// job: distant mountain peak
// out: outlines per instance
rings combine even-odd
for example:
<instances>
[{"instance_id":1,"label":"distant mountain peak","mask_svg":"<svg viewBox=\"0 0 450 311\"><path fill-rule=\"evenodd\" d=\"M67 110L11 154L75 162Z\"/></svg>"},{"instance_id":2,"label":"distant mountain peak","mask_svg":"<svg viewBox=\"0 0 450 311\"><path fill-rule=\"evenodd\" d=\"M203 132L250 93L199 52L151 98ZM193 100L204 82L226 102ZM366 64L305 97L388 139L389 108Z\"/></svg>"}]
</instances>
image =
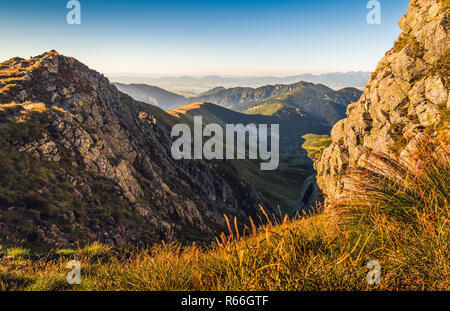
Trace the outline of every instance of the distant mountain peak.
<instances>
[{"instance_id":1,"label":"distant mountain peak","mask_svg":"<svg viewBox=\"0 0 450 311\"><path fill-rule=\"evenodd\" d=\"M173 93L159 87L142 84L130 84L114 83L115 86L122 92L127 94L136 100L140 101L157 106L164 110L173 109L180 106L184 104L185 100L184 96Z\"/></svg>"},{"instance_id":2,"label":"distant mountain peak","mask_svg":"<svg viewBox=\"0 0 450 311\"><path fill-rule=\"evenodd\" d=\"M199 96L206 96L218 93L219 92L226 90L226 88L221 86L217 86L219 87L215 87L207 91L200 94Z\"/></svg>"}]
</instances>

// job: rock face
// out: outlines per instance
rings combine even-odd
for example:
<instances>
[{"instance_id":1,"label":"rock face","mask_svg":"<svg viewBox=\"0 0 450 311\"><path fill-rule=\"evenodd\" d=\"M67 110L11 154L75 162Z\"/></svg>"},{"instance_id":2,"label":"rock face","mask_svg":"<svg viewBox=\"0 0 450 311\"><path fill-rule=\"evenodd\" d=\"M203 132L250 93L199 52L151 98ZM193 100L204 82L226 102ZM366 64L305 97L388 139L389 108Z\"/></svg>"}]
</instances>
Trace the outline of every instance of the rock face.
<instances>
[{"instance_id":1,"label":"rock face","mask_svg":"<svg viewBox=\"0 0 450 311\"><path fill-rule=\"evenodd\" d=\"M317 204L323 203L323 198L320 190L318 187L316 180L316 175L312 175L307 177L303 183L300 189L300 194L298 204L298 211L303 211L306 213L312 210L310 208L315 208Z\"/></svg>"},{"instance_id":2,"label":"rock face","mask_svg":"<svg viewBox=\"0 0 450 311\"><path fill-rule=\"evenodd\" d=\"M154 107L140 103L121 93L102 75L90 69L76 60L52 51L28 60L16 58L0 64L0 102L1 158L9 161L18 153L27 155L30 159L17 156L23 161L0 172L2 180L0 189L0 233L11 238L24 239L34 243L66 245L80 240L97 240L105 243L134 244L150 243L162 239L212 239L224 226L223 213L240 216L254 215L263 201L259 194L243 183L232 187L211 163L200 161L174 161L170 153L171 140L163 123L172 117ZM27 165L42 167L35 178L39 181L24 189L14 180L6 182L16 170L27 183L35 176L23 177L31 171L26 169ZM54 184L42 178L43 166L47 169L46 174L58 181ZM16 226L12 219L21 219L20 223L27 226ZM159 120L153 115L159 113L163 120ZM234 170L230 164L227 170Z\"/></svg>"},{"instance_id":3,"label":"rock face","mask_svg":"<svg viewBox=\"0 0 450 311\"><path fill-rule=\"evenodd\" d=\"M450 104L449 92L450 56L450 2L442 0L411 0L407 14L401 18L399 25L403 31L393 47L380 62L367 85L361 99L347 108L347 119L342 120L335 125L331 133L333 144L325 150L321 158L316 164L318 185L330 201L339 199L348 185L345 176L350 166L363 166L372 153L384 154L392 158L407 162L407 154L419 137L425 133L441 137L444 144L448 143L448 111Z\"/></svg>"}]
</instances>

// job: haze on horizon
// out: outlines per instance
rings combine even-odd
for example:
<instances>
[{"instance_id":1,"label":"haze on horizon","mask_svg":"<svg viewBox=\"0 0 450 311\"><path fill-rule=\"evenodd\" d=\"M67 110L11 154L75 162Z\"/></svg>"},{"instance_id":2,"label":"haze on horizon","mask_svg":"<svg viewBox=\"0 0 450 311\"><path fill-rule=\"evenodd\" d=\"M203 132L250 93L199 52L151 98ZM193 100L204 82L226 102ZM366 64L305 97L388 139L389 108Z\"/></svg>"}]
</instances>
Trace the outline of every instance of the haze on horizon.
<instances>
[{"instance_id":1,"label":"haze on horizon","mask_svg":"<svg viewBox=\"0 0 450 311\"><path fill-rule=\"evenodd\" d=\"M133 0L127 1L109 0L79 0L82 6L82 25L67 25L66 20L66 1L47 0L22 2L11 0L2 0L0 4L0 31L3 41L0 51L0 62L16 56L26 58L54 49L67 56L73 56L94 69L108 75L133 74L144 76L203 76L210 75L233 76L285 76L309 73L316 74L332 72L373 71L378 61L391 46L401 31L397 23L407 8L409 0L380 0L382 7L382 23L378 25L369 25L366 20L367 13L366 0L333 1L329 0L231 0L155 1Z\"/></svg>"}]
</instances>

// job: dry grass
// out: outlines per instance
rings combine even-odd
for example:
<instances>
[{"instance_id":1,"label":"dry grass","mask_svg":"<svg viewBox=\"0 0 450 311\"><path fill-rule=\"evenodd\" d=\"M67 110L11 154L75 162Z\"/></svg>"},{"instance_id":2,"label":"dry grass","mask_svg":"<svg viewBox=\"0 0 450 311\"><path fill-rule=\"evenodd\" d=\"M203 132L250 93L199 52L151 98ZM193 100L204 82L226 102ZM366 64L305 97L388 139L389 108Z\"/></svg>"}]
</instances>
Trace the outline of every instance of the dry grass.
<instances>
[{"instance_id":1,"label":"dry grass","mask_svg":"<svg viewBox=\"0 0 450 311\"><path fill-rule=\"evenodd\" d=\"M205 249L194 245L183 247L176 243L163 244L146 250L115 250L105 246L94 244L75 250L60 250L44 256L18 249L1 251L4 255L0 260L0 290L7 290L449 290L449 208L448 204L449 170L448 155L444 152L437 152L433 144L423 144L416 155L415 165L408 167L381 157L377 159L386 165L382 171L375 166L353 172L354 181L360 186L351 193L351 200L345 200L336 207L343 211L340 218L324 214L314 215L306 219L289 220L285 218L272 223L269 218L266 226L259 228L252 226L240 232L236 229L235 221L227 219L229 232L218 238L216 243ZM77 259L81 264L81 285L69 285L65 282L66 264L70 259ZM369 285L365 279L368 272L366 265L370 260L378 260L381 265L381 285Z\"/></svg>"},{"instance_id":2,"label":"dry grass","mask_svg":"<svg viewBox=\"0 0 450 311\"><path fill-rule=\"evenodd\" d=\"M449 194L450 182L449 173L450 169L448 149L443 149L439 143L432 143L428 140L423 140L417 143L416 151L411 156L412 164L406 165L381 156L375 157L376 164L369 164L364 169L360 168L353 172L355 185L357 185L341 208L345 226L361 232L372 232L373 238L382 246L386 272L386 276L393 285L401 284L408 289L449 289L450 255L450 222Z\"/></svg>"}]
</instances>

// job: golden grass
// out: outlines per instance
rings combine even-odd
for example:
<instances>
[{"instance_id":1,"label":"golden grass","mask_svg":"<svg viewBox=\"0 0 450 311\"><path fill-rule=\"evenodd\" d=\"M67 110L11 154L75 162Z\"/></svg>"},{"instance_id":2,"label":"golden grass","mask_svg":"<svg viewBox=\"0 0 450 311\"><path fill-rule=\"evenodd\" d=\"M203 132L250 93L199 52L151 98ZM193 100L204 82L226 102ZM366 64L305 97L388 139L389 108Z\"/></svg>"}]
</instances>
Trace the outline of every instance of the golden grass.
<instances>
[{"instance_id":1,"label":"golden grass","mask_svg":"<svg viewBox=\"0 0 450 311\"><path fill-rule=\"evenodd\" d=\"M331 144L331 137L328 135L307 134L302 136L303 140L304 138L304 143L302 144L302 148L307 151L308 157L313 161L317 161L320 157L325 149Z\"/></svg>"},{"instance_id":2,"label":"golden grass","mask_svg":"<svg viewBox=\"0 0 450 311\"><path fill-rule=\"evenodd\" d=\"M32 102L27 101L22 103L17 103L13 102L6 104L0 104L0 110L4 111L5 110L13 108L19 107L24 109L24 113L27 112L35 112L42 113L47 111L47 108L45 104L41 102L34 103Z\"/></svg>"},{"instance_id":3,"label":"golden grass","mask_svg":"<svg viewBox=\"0 0 450 311\"><path fill-rule=\"evenodd\" d=\"M317 214L305 219L280 219L274 222L266 215L267 224L257 229L253 222L243 232L237 229L236 220L226 218L229 233L220 235L215 243L205 248L194 245L182 246L177 243L163 243L148 249L114 249L98 244L92 244L75 250L65 249L43 255L22 250L4 248L0 260L0 290L208 290L424 290L449 290L450 250L448 189L450 181L448 156L445 150L438 152L434 145L420 145L415 165L409 167L388 159L382 159L386 165L383 170L368 166L352 173L353 179L359 186L349 197L328 210L343 211L337 214ZM73 258L81 262L81 285L68 285L65 279L67 262ZM367 263L377 259L381 265L381 284L369 285L366 278L368 272Z\"/></svg>"},{"instance_id":4,"label":"golden grass","mask_svg":"<svg viewBox=\"0 0 450 311\"><path fill-rule=\"evenodd\" d=\"M23 103L22 106L24 107L25 111L24 113L35 112L39 113L43 113L47 111L47 108L45 104L41 103L30 103L26 102L28 103Z\"/></svg>"},{"instance_id":5,"label":"golden grass","mask_svg":"<svg viewBox=\"0 0 450 311\"><path fill-rule=\"evenodd\" d=\"M190 111L192 110L201 109L202 107L206 102L195 102L176 109L167 111L167 113L178 118L186 114Z\"/></svg>"}]
</instances>

